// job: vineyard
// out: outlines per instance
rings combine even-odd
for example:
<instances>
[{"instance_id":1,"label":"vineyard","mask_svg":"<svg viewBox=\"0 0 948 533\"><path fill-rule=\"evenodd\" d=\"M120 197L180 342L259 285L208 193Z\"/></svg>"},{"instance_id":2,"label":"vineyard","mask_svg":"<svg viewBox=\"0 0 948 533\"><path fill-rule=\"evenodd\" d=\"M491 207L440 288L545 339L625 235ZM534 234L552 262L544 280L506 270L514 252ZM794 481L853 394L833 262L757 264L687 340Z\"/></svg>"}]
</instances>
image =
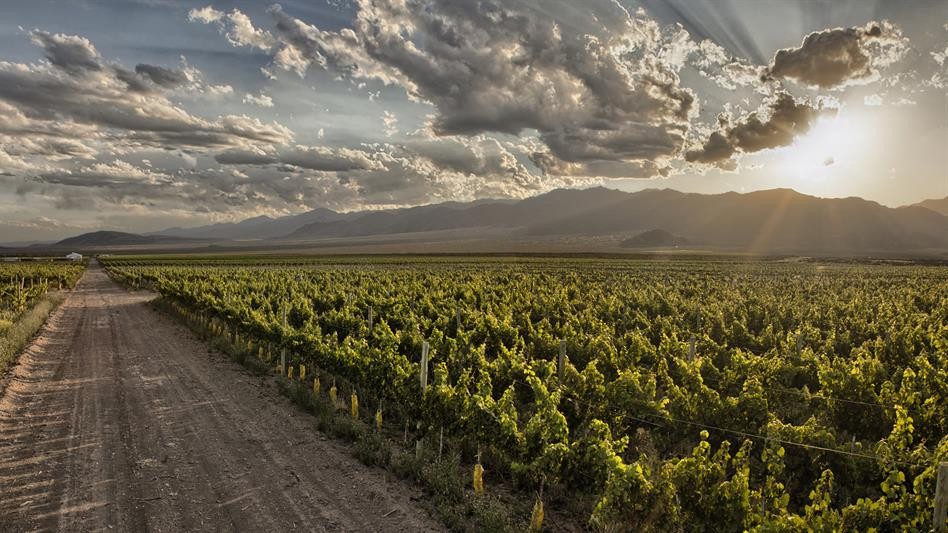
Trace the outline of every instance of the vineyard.
<instances>
[{"instance_id":1,"label":"vineyard","mask_svg":"<svg viewBox=\"0 0 948 533\"><path fill-rule=\"evenodd\" d=\"M187 259L142 257L103 260L113 277L158 291L194 320L223 333L318 394L330 394L368 424L404 432L405 441L438 449L447 444L475 467L475 485L506 484L534 497L549 509L579 504L592 528L618 530L758 531L817 530L931 530L938 464L948 459L948 269L941 267L706 261L635 261L602 259L388 258L199 257Z\"/></svg>"},{"instance_id":2,"label":"vineyard","mask_svg":"<svg viewBox=\"0 0 948 533\"><path fill-rule=\"evenodd\" d=\"M17 263L0 263L0 335L1 337L19 316L50 291L74 286L85 268L82 264L68 263L36 262L19 262Z\"/></svg>"}]
</instances>

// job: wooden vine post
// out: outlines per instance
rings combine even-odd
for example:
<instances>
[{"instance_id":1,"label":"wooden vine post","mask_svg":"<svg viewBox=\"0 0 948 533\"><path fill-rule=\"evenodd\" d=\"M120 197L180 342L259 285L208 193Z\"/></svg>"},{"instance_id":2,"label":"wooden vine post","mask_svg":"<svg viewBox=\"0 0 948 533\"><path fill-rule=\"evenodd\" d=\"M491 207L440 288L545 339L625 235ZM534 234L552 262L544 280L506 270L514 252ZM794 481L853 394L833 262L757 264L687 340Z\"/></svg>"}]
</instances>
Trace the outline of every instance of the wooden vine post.
<instances>
[{"instance_id":1,"label":"wooden vine post","mask_svg":"<svg viewBox=\"0 0 948 533\"><path fill-rule=\"evenodd\" d=\"M424 341L422 345L422 350L420 368L420 382L422 394L424 394L427 388L428 378L428 358L430 347L429 342Z\"/></svg>"},{"instance_id":2,"label":"wooden vine post","mask_svg":"<svg viewBox=\"0 0 948 533\"><path fill-rule=\"evenodd\" d=\"M933 526L935 531L940 532L948 531L948 500L948 462L942 462L938 465L933 520Z\"/></svg>"},{"instance_id":3,"label":"wooden vine post","mask_svg":"<svg viewBox=\"0 0 948 533\"><path fill-rule=\"evenodd\" d=\"M428 359L430 347L428 342L424 341L422 345L422 350L420 366L420 384L423 398L425 392L426 392L428 380ZM421 458L422 442L420 438L416 442L416 457ZM420 434L422 421L418 420L416 427Z\"/></svg>"},{"instance_id":4,"label":"wooden vine post","mask_svg":"<svg viewBox=\"0 0 948 533\"><path fill-rule=\"evenodd\" d=\"M369 305L367 315L367 323L369 332L371 333L373 326L373 307Z\"/></svg>"},{"instance_id":5,"label":"wooden vine post","mask_svg":"<svg viewBox=\"0 0 948 533\"><path fill-rule=\"evenodd\" d=\"M557 368L558 384L562 385L563 378L565 369L566 345L566 341L561 339L559 347L559 353L558 357Z\"/></svg>"},{"instance_id":6,"label":"wooden vine post","mask_svg":"<svg viewBox=\"0 0 948 533\"><path fill-rule=\"evenodd\" d=\"M285 345L281 347L281 370L285 375L286 369L286 350ZM284 304L282 312L282 324L285 331L287 324L287 316L286 305Z\"/></svg>"},{"instance_id":7,"label":"wooden vine post","mask_svg":"<svg viewBox=\"0 0 948 533\"><path fill-rule=\"evenodd\" d=\"M689 340L689 348L688 361L694 361L696 353L696 337L692 334Z\"/></svg>"}]
</instances>

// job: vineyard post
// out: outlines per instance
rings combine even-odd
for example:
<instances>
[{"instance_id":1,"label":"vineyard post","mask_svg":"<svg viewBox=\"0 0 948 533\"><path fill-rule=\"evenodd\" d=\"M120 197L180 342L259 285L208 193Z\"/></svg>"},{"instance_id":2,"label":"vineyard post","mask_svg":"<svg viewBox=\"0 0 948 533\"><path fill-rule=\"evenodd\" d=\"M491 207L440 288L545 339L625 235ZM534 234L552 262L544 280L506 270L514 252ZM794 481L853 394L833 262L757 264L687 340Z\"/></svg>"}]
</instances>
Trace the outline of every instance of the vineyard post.
<instances>
[{"instance_id":1,"label":"vineyard post","mask_svg":"<svg viewBox=\"0 0 948 533\"><path fill-rule=\"evenodd\" d=\"M689 349L688 360L692 362L695 358L696 352L696 337L692 334L689 340Z\"/></svg>"},{"instance_id":2,"label":"vineyard post","mask_svg":"<svg viewBox=\"0 0 948 533\"><path fill-rule=\"evenodd\" d=\"M937 474L935 501L933 519L933 526L936 532L941 532L948 531L948 524L945 523L948 518L948 462L941 462L938 467Z\"/></svg>"},{"instance_id":3,"label":"vineyard post","mask_svg":"<svg viewBox=\"0 0 948 533\"><path fill-rule=\"evenodd\" d=\"M424 341L422 345L422 352L420 374L420 381L422 396L423 397L427 387L427 377L428 357L430 346L428 342ZM420 437L416 442L416 458L420 458L422 447L422 441ZM420 419L417 423L416 427L420 434L420 432L422 423L421 423Z\"/></svg>"},{"instance_id":4,"label":"vineyard post","mask_svg":"<svg viewBox=\"0 0 948 533\"><path fill-rule=\"evenodd\" d=\"M797 332L795 341L796 343L796 354L799 358L802 350L802 339L801 335Z\"/></svg>"},{"instance_id":5,"label":"vineyard post","mask_svg":"<svg viewBox=\"0 0 948 533\"><path fill-rule=\"evenodd\" d=\"M562 384L563 377L565 365L566 347L566 343L565 339L561 339L559 347L559 351L557 367L558 384Z\"/></svg>"},{"instance_id":6,"label":"vineyard post","mask_svg":"<svg viewBox=\"0 0 948 533\"><path fill-rule=\"evenodd\" d=\"M285 346L281 346L281 371L284 376L286 373L286 350ZM287 326L287 315L286 306L284 305L282 312L282 322L284 330Z\"/></svg>"},{"instance_id":7,"label":"vineyard post","mask_svg":"<svg viewBox=\"0 0 948 533\"><path fill-rule=\"evenodd\" d=\"M368 329L370 333L372 331L373 323L373 307L369 305L367 315Z\"/></svg>"},{"instance_id":8,"label":"vineyard post","mask_svg":"<svg viewBox=\"0 0 948 533\"><path fill-rule=\"evenodd\" d=\"M456 323L457 333L460 334L461 330L461 311L459 306L455 306L455 313Z\"/></svg>"},{"instance_id":9,"label":"vineyard post","mask_svg":"<svg viewBox=\"0 0 948 533\"><path fill-rule=\"evenodd\" d=\"M439 437L439 461L440 461L442 457L443 447L443 424L440 428Z\"/></svg>"},{"instance_id":10,"label":"vineyard post","mask_svg":"<svg viewBox=\"0 0 948 533\"><path fill-rule=\"evenodd\" d=\"M420 370L420 381L422 393L426 391L428 379L428 357L430 346L428 342L424 341L422 345L422 350Z\"/></svg>"}]
</instances>

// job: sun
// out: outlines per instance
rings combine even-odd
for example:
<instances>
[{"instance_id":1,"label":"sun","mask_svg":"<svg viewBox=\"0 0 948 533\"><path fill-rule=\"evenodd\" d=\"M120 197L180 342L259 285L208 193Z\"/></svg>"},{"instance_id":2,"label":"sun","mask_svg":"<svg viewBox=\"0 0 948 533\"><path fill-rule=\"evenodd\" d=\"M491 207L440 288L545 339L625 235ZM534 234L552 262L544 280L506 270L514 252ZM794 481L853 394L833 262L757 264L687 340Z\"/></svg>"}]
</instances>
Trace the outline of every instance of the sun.
<instances>
[{"instance_id":1,"label":"sun","mask_svg":"<svg viewBox=\"0 0 948 533\"><path fill-rule=\"evenodd\" d=\"M814 123L806 134L797 138L792 145L775 150L772 161L764 166L771 168L770 178L799 191L811 194L834 196L842 195L852 187L852 179L865 179L867 154L871 153L877 143L875 132L879 122L859 108L843 105L835 116L822 116Z\"/></svg>"},{"instance_id":2,"label":"sun","mask_svg":"<svg viewBox=\"0 0 948 533\"><path fill-rule=\"evenodd\" d=\"M834 116L825 116L818 119L807 134L801 137L784 151L792 164L802 171L808 171L836 166L846 166L858 161L860 154L864 154L871 142L871 129L864 119L851 109L843 109Z\"/></svg>"}]
</instances>

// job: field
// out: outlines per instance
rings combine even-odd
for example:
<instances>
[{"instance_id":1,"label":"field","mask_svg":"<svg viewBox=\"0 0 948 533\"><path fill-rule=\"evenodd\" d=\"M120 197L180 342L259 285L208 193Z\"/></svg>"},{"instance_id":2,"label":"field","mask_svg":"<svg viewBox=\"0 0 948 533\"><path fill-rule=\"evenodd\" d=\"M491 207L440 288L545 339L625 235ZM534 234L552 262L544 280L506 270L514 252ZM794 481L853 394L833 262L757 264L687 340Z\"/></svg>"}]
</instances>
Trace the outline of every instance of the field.
<instances>
[{"instance_id":1,"label":"field","mask_svg":"<svg viewBox=\"0 0 948 533\"><path fill-rule=\"evenodd\" d=\"M72 287L80 277L84 269L83 264L56 262L17 262L15 263L0 263L0 312L0 320L9 319L28 308L30 304L51 290Z\"/></svg>"},{"instance_id":2,"label":"field","mask_svg":"<svg viewBox=\"0 0 948 533\"><path fill-rule=\"evenodd\" d=\"M5 333L22 313L51 290L72 287L80 277L84 268L82 264L43 262L19 262L17 263L0 263L0 337Z\"/></svg>"},{"instance_id":3,"label":"field","mask_svg":"<svg viewBox=\"0 0 948 533\"><path fill-rule=\"evenodd\" d=\"M17 353L42 325L48 314L60 301L59 296L50 296L50 291L74 286L85 268L83 264L43 262L24 262L20 263L0 263L0 372L4 372L14 360Z\"/></svg>"},{"instance_id":4,"label":"field","mask_svg":"<svg viewBox=\"0 0 948 533\"><path fill-rule=\"evenodd\" d=\"M115 279L157 290L193 322L227 336L271 368L285 360L292 379L349 407L350 398L359 400L356 416L374 425L380 418L386 431L430 449L444 447L485 471L484 484L511 486L551 509L568 509L596 528L714 530L879 530L931 529L937 463L948 460L948 271L945 267L718 261L636 261L596 259L230 257L165 258L141 256L102 260Z\"/></svg>"}]
</instances>

